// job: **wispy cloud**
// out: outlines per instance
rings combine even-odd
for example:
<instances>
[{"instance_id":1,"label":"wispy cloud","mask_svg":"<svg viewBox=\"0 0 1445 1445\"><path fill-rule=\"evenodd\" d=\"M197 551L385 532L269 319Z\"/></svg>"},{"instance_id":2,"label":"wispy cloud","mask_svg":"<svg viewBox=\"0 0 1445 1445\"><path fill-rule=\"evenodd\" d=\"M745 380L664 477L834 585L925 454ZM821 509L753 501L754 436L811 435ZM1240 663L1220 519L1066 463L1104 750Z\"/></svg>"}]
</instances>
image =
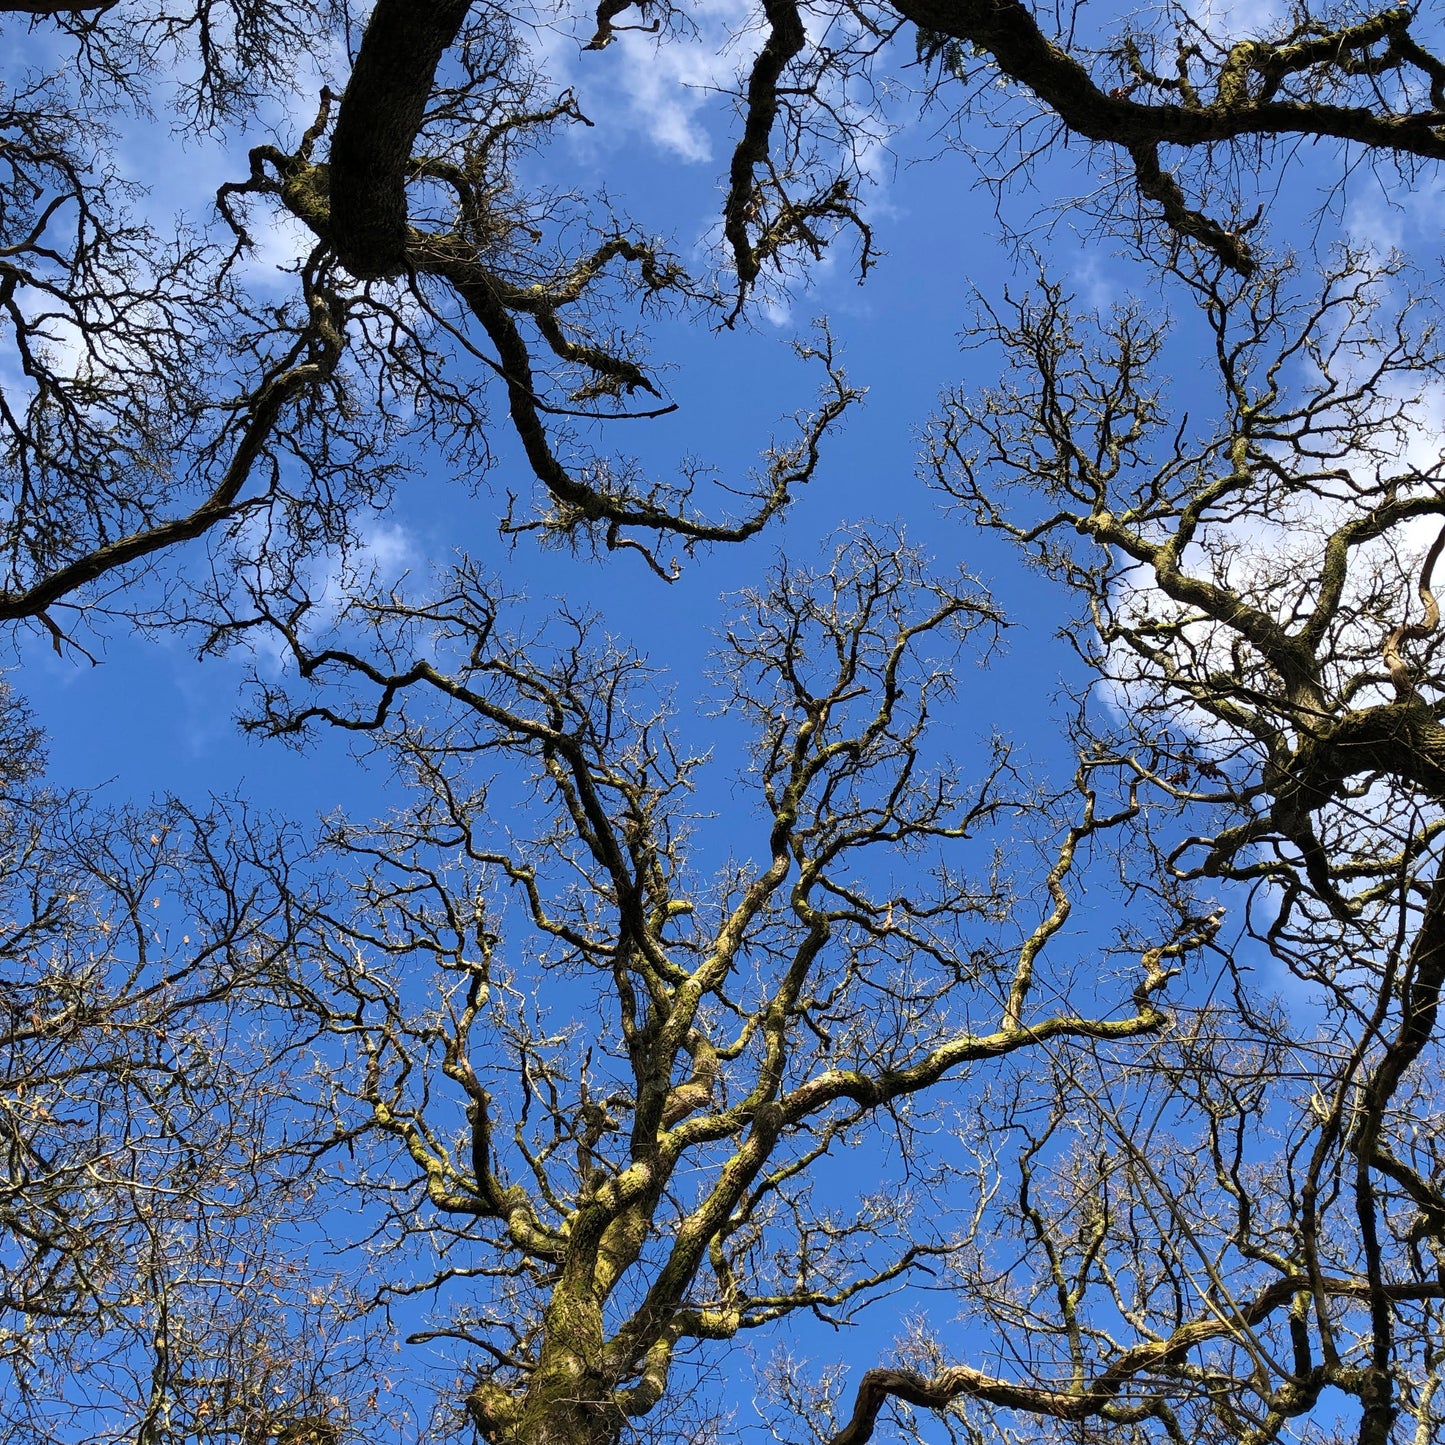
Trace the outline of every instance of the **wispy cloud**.
<instances>
[{"instance_id":1,"label":"wispy cloud","mask_svg":"<svg viewBox=\"0 0 1445 1445\"><path fill-rule=\"evenodd\" d=\"M585 113L596 122L601 135L589 134L590 143L612 145L639 139L667 154L695 164L710 161L716 152L710 112L716 112L718 95L734 89L738 70L761 43L761 35L745 30L752 13L745 0L705 0L689 12L693 32L668 36L664 42L642 29L620 31L614 44L599 52L584 52L582 46L595 26L590 10L577 18L575 28L543 34L543 62L557 84L573 87Z\"/></svg>"},{"instance_id":2,"label":"wispy cloud","mask_svg":"<svg viewBox=\"0 0 1445 1445\"><path fill-rule=\"evenodd\" d=\"M1289 6L1281 0L1185 0L1183 7L1190 18L1209 34L1217 38L1231 38L1262 35L1289 18Z\"/></svg>"},{"instance_id":3,"label":"wispy cloud","mask_svg":"<svg viewBox=\"0 0 1445 1445\"><path fill-rule=\"evenodd\" d=\"M1388 189L1382 184L1361 183L1353 187L1345 217L1345 229L1351 245L1382 260L1396 252L1419 256L1422 251L1438 249L1442 232L1445 228L1445 180L1433 172L1416 184L1405 185L1392 182Z\"/></svg>"}]
</instances>

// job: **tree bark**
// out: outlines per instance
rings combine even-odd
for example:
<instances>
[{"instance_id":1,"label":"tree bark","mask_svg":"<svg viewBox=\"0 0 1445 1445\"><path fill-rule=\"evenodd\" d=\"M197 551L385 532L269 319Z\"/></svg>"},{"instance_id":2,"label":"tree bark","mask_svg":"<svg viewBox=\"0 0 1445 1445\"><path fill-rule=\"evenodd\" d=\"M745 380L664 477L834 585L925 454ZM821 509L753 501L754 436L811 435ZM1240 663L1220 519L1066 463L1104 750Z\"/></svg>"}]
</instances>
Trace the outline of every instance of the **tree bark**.
<instances>
[{"instance_id":1,"label":"tree bark","mask_svg":"<svg viewBox=\"0 0 1445 1445\"><path fill-rule=\"evenodd\" d=\"M350 80L341 101L330 154L332 242L340 263L358 279L374 279L402 274L406 269L407 214L405 188L411 155L442 56L455 39L465 19L471 0L379 0L365 31Z\"/></svg>"}]
</instances>

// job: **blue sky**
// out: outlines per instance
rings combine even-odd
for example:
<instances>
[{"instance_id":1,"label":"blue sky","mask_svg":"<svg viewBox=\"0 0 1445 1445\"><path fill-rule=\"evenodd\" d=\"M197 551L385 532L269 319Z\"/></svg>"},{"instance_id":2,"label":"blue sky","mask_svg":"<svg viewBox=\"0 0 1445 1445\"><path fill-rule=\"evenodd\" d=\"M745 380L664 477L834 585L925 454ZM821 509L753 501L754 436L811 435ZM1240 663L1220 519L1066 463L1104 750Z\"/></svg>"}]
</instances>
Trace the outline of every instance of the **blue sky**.
<instances>
[{"instance_id":1,"label":"blue sky","mask_svg":"<svg viewBox=\"0 0 1445 1445\"><path fill-rule=\"evenodd\" d=\"M1029 276L1014 269L969 160L955 155L924 165L914 153L936 149L917 125L877 162L878 184L869 199L883 256L862 287L845 244L800 286L736 330L713 329L693 318L663 318L649 329L650 351L679 410L664 419L613 426L602 445L636 450L661 473L690 456L710 462L725 480L741 480L773 436L787 437L790 415L812 404L818 377L791 354L792 338L808 339L814 317L827 315L851 378L868 396L829 440L822 468L779 525L744 547L719 547L686 563L681 581L667 587L629 555L591 561L498 539L499 498L510 486L527 491L503 418L491 432L501 460L477 497L441 467L404 483L385 515L367 528L381 565L421 576L463 548L543 607L554 595L586 600L617 633L657 656L689 689L721 596L760 576L779 548L811 561L837 525L866 520L897 521L948 568L960 562L993 585L1029 640L993 682L1001 706L1014 694L1033 717L1065 658L1049 646L1053 606L1023 581L1006 549L948 516L915 476L916 432L927 421L941 387L966 377L982 358L959 352L975 289L984 297ZM139 639L111 628L94 667L81 658L57 658L38 632L21 640L22 685L46 720L55 779L88 787L113 779L126 793L236 789L327 806L356 779L329 742L303 760L239 737L233 725L244 666L238 658L196 663L193 638L163 634ZM654 54L649 37L627 36L612 52L568 58L566 70L596 128L570 128L532 166L541 185L604 186L614 205L699 268L707 266L727 141L728 109L700 89L651 87L668 101L649 114L627 86L647 73ZM228 155L213 141L164 142L165 115L143 131L135 120L130 154L150 189L145 209L163 226L169 213L203 216L218 175L241 174L243 146L258 139L258 127L239 133ZM1090 295L1106 292L1113 266L1064 227L1059 248ZM288 232L262 236L250 267L260 287L284 292L286 279L271 271L287 253ZM675 66L695 86L695 66ZM195 547L182 564L197 565L202 550ZM1078 184L1065 168L1057 183Z\"/></svg>"},{"instance_id":2,"label":"blue sky","mask_svg":"<svg viewBox=\"0 0 1445 1445\"><path fill-rule=\"evenodd\" d=\"M759 581L781 550L803 565L819 561L842 524L898 523L948 571L961 564L994 587L1019 626L1008 636L1009 663L967 682L953 750L965 755L995 728L1018 732L1040 762L1070 762L1047 718L1069 654L1053 640L1054 602L1022 574L1006 549L944 512L915 476L916 434L932 410L939 390L978 364L958 350L974 289L992 295L1013 272L967 159L912 166L907 153L935 148L924 134L901 137L898 161L880 156L874 219L884 256L861 288L845 248L792 294L733 332L665 318L653 328L651 355L669 365L665 381L680 410L664 420L615 428L607 445L636 447L649 464L663 470L692 455L713 463L724 478L742 478L774 436L787 436L790 415L811 405L818 379L793 356L790 343L824 313L837 334L851 379L869 395L829 440L820 473L779 524L745 547L719 547L686 563L680 581L665 585L629 553L594 561L497 539L498 499L519 467L503 423L493 430L500 461L479 497L439 471L409 480L368 533L379 564L421 578L465 548L526 597L525 610L548 612L557 598L598 613L607 632L648 654L674 687L687 744L718 751L698 805L714 814L709 851L759 847L757 828L738 830L733 779L745 767L736 723L698 716L711 635L727 615L722 596ZM193 801L215 793L278 811L304 824L339 807L363 817L394 800L384 776L354 759L340 738L322 736L302 752L241 736L234 722L245 701L246 658L195 659L195 637L168 632L137 636L113 627L90 661L56 655L38 633L20 639L14 680L49 733L52 781L116 802L176 794ZM567 57L567 70L597 128L571 130L536 161L537 180L587 190L598 185L646 230L664 234L690 263L705 268L726 157L728 109L702 92L647 85L668 104L650 114L630 91L653 62L650 41L629 36L611 54ZM167 141L164 114L148 130L129 120L128 157L151 187L146 205L162 230L172 210L202 216L218 178L243 174L242 150L259 136L239 133L227 156L213 143ZM799 1352L864 1367L885 1355L904 1315L889 1302L863 1332L801 1341ZM265 270L286 257L286 233L264 238L253 267L257 286L285 285ZM738 1385L726 1394L740 1424L754 1419L748 1372L728 1370ZM1110 263L1089 259L1085 284L1098 290ZM775 1341L763 1338L745 1347L756 1362L767 1360ZM298 99L293 113L309 119L310 97ZM1066 230L1063 249L1086 254ZM199 547L181 565L201 565Z\"/></svg>"},{"instance_id":3,"label":"blue sky","mask_svg":"<svg viewBox=\"0 0 1445 1445\"><path fill-rule=\"evenodd\" d=\"M1055 696L1082 676L1068 648L1054 637L1061 600L1005 547L946 512L915 475L916 438L944 386L993 380L994 355L959 348L977 293L987 299L1029 284L1033 267L995 222L993 201L967 156L939 153L933 117L913 122L871 161L878 182L869 205L883 257L861 288L843 246L803 284L733 332L666 318L652 326L651 356L670 365L665 381L679 411L656 422L615 427L607 445L633 447L658 470L694 455L739 478L792 411L808 407L816 382L791 354L788 341L826 313L865 402L828 441L823 466L780 523L743 547L719 547L689 561L679 582L664 584L628 553L595 561L497 539L498 502L520 465L500 419L493 434L500 462L479 495L436 471L403 484L390 508L366 531L379 567L420 579L464 548L526 597L525 609L545 613L560 596L573 609L597 612L606 630L648 655L672 683L691 747L734 743L736 727L697 716L710 633L726 615L719 598L758 581L781 549L798 562L815 562L841 524L899 524L947 570L961 564L987 584L1012 621L1005 660L964 685L950 745L962 753L993 727L1013 735L1039 770L1072 766L1058 726L1070 703ZM20 638L12 680L50 735L51 776L58 785L98 790L110 801L167 794L240 796L303 821L341 806L363 815L387 802L386 784L330 736L299 752L240 736L234 718L246 704L246 658L195 659L196 638L173 633L136 636L116 629L96 653L100 665L55 655L39 633ZM574 40L556 34L545 40L561 82L573 84L596 128L568 131L532 164L536 183L606 189L614 204L697 266L707 266L731 119L728 101L709 93L711 48L653 50L650 39L632 34L603 54L580 55ZM217 145L170 141L163 114L149 127L127 120L129 150L157 218L179 209L202 216L217 180ZM1128 294L1131 268L1088 232L1086 221L1066 215L1035 241L1087 305L1101 307ZM1421 249L1438 245L1440 198L1429 186L1389 208L1363 176L1345 208L1345 229ZM1018 224L1061 199L1095 190L1098 157L1078 148L1058 152L1033 172L1030 192L1005 196L1004 208ZM845 1343L851 1364L872 1364L900 1324L901 1312L883 1306L872 1330ZM720 756L716 779L699 803L727 820L730 778L743 762ZM285 256L285 233L264 240L255 284L272 285L266 268ZM226 176L242 175L244 146L261 137L261 124L233 137ZM314 107L309 92L266 121L284 131ZM736 14L725 4L703 23L724 28Z\"/></svg>"}]
</instances>

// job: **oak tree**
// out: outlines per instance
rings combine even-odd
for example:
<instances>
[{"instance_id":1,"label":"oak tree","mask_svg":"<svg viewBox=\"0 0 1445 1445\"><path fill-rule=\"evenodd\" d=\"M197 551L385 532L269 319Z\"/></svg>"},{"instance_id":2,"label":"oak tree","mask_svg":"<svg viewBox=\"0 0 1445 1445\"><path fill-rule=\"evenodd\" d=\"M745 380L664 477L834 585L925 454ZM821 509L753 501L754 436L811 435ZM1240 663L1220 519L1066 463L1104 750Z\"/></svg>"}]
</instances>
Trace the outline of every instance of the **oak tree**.
<instances>
[{"instance_id":1,"label":"oak tree","mask_svg":"<svg viewBox=\"0 0 1445 1445\"><path fill-rule=\"evenodd\" d=\"M324 724L360 733L404 771L421 799L383 825L338 825L330 839L353 894L316 915L315 995L319 1023L346 1041L346 1063L334 1072L339 1125L394 1139L393 1164L364 1184L383 1201L397 1254L422 1242L421 1273L405 1290L433 1292L435 1316L415 1338L456 1342L464 1412L477 1436L496 1445L618 1441L656 1412L665 1438L681 1438L685 1378L742 1335L802 1313L841 1323L900 1281L941 1272L954 1253L946 1166L922 1142L965 1078L1015 1076L1065 1041L1139 1041L1166 1026L1161 991L1218 927L1182 894L1159 899L1125 976L1093 988L1069 983L1078 962L1064 935L1083 850L1128 855L1140 806L1098 807L1089 757L1063 799L1043 799L1018 776L1003 745L972 775L939 754L933 721L948 705L962 648L989 648L997 611L967 587L929 581L908 549L857 531L821 573L781 568L742 607L720 646L720 708L750 725L750 760L726 819L695 815L691 794L707 760L688 750L635 655L598 644L575 619L553 640L512 634L489 586L467 570L431 605L358 598L326 646L284 618L301 682L268 690L255 726L289 736ZM849 1180L837 1166L864 1141L895 1156L909 1184ZM1004 874L994 850L1031 836L1048 850L1039 880ZM522 763L534 781L519 801L502 768ZM344 644L346 635L390 641L380 656Z\"/></svg>"},{"instance_id":2,"label":"oak tree","mask_svg":"<svg viewBox=\"0 0 1445 1445\"><path fill-rule=\"evenodd\" d=\"M0 740L0 957L4 1426L13 1440L325 1442L385 1433L375 1341L389 1330L441 1351L455 1379L434 1428L501 1445L607 1445L643 1431L706 1440L729 1430L686 1390L751 1336L847 1322L905 1283L956 1302L904 1327L893 1359L836 1346L821 1371L780 1355L766 1371L774 1435L859 1445L887 1428L924 1439L1429 1440L1438 1435L1445 1222L1436 1013L1445 966L1438 568L1445 537L1439 446L1426 424L1442 361L1426 283L1376 249L1271 255L1270 197L1342 204L1360 161L1409 183L1445 150L1445 75L1437 17L1408 5L1312 5L1236 26L1176 5L1125 22L1005 0L758 5L738 63L716 259L692 269L597 198L546 190L531 157L559 128L595 123L547 72L540 13L449 0L2 3L20 60L0 94L1 616L79 647L108 614L201 623L211 645L266 634L288 659L261 682L253 728L292 740L340 729L397 774L398 810L378 823L336 817L314 849L232 813L106 811L43 788L28 720L12 704ZM978 527L1007 538L1076 609L1077 704L1064 783L1036 781L992 729L989 694L958 685L974 654L995 668L1000 609L966 577L938 578L892 536L857 531L819 572L779 565L721 642L716 723L693 735L634 652L566 613L547 628L477 564L396 590L334 563L420 467L471 485L513 447L536 486L505 506L506 531L645 557L757 536L825 462L828 433L856 400L827 340L807 349L824 389L748 484L694 497L701 466L662 478L605 438L674 407L638 331L651 309L737 326L851 234L865 275L876 256L865 156L924 111L976 156L1004 211L1014 177L1044 184L1050 151L1085 142L1097 233L1132 253L1141 300L1091 320L1052 279L984 310L1000 381L951 394L925 443L927 471ZM137 194L124 138L149 109L245 158L213 177L214 213L175 225ZM695 18L684 7L610 0L570 23L591 66L638 26L672 46ZM330 1209L371 1246L337 1286L316 1276L312 1244ZM742 725L752 748L721 818L692 791ZM293 238L287 279L258 281L251 255L275 234Z\"/></svg>"},{"instance_id":3,"label":"oak tree","mask_svg":"<svg viewBox=\"0 0 1445 1445\"><path fill-rule=\"evenodd\" d=\"M1070 1422L1097 1420L1139 1439L1275 1441L1329 1428L1367 1445L1438 1434L1445 1212L1437 1128L1441 1050L1435 1027L1445 960L1438 605L1432 589L1445 532L1439 437L1419 437L1421 402L1440 377L1435 320L1399 313L1394 292L1414 282L1406 265L1342 253L1322 277L1309 267L1238 276L1209 258L1175 267L1172 292L1198 327L1183 345L1210 366L1215 414L1183 420L1163 376L1173 342L1157 311L1128 305L1091 324L1050 281L983 322L1011 359L1005 387L951 398L929 439L934 476L984 527L1000 530L1081 602L1077 642L1113 704L1113 725L1095 712L1095 756L1170 821L1156 833L1154 878L1181 886L1222 879L1245 891L1244 924L1220 958L1211 993L1188 1000L1158 1042L1127 1060L1075 1049L1013 1097L989 1100L991 1143L976 1148L980 1181L1013 1180L1008 1264L980 1237L964 1270L966 1308L1022 1342L1015 1369L1002 1377L934 1353L935 1370L867 1376L841 1442L864 1440L884 1399L961 1411L975 1429L999 1407L1033 1414L1066 1439Z\"/></svg>"},{"instance_id":4,"label":"oak tree","mask_svg":"<svg viewBox=\"0 0 1445 1445\"><path fill-rule=\"evenodd\" d=\"M614 218L608 202L548 192L531 179L526 155L560 127L593 123L551 79L532 30L552 15L444 0L204 0L76 4L4 4L22 60L4 92L0 299L5 334L3 619L48 628L58 647L84 614L194 615L168 592L135 592L151 568L173 583L172 549L206 538L217 580L192 585L225 593L231 566L284 576L318 553L343 551L417 464L475 484L507 433L535 481L535 499L515 498L505 525L585 546L638 548L663 571L662 542L690 546L752 537L812 474L815 442L840 412L831 390L804 429L806 463L694 500L698 470L659 476L597 434L610 421L671 411L658 370L645 363L634 318L649 307L698 308L701 317L737 322L761 283L807 272L841 230L858 235L864 272L874 256L862 155L934 103L973 150L992 129L1003 149L985 175L1037 174L1042 152L1076 138L1095 146L1094 170L1182 241L1201 243L1244 274L1252 269L1250 194L1269 189L1268 156L1306 141L1338 145L1325 185L1336 186L1359 157L1409 173L1442 158L1445 67L1433 18L1408 6L1296 5L1287 17L1229 32L1179 6L1094 36L1081 9L1056 15L1018 0L835 4L772 0L755 8L761 44L738 62L736 123L720 218L726 266L692 277L664 243ZM215 213L176 224L137 197L121 117L168 109L181 128L248 151L247 164L214 177ZM649 28L666 47L688 31L686 7L604 0L593 16L563 16L596 68L623 29ZM261 234L291 236L292 277L279 297L240 263ZM276 107L310 117L289 134L256 143L263 115Z\"/></svg>"},{"instance_id":5,"label":"oak tree","mask_svg":"<svg viewBox=\"0 0 1445 1445\"><path fill-rule=\"evenodd\" d=\"M262 848L262 823L239 809L200 815L173 802L147 809L112 809L44 787L37 731L6 688L0 749L0 1436L7 1443L60 1440L160 1442L221 1438L257 1445L300 1420L340 1420L366 1397L366 1336L323 1309L330 1286L295 1257L296 1242L324 1202L313 1179L319 1149L315 1102L297 1089L311 1054L288 978L286 903L274 850Z\"/></svg>"}]
</instances>

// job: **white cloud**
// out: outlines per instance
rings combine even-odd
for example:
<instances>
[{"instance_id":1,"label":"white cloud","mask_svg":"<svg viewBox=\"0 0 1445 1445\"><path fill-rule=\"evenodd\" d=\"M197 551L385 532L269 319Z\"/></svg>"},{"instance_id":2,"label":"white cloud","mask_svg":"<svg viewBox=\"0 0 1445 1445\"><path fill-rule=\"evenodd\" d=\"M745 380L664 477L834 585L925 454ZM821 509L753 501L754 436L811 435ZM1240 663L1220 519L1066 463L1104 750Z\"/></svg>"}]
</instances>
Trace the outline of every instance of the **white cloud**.
<instances>
[{"instance_id":1,"label":"white cloud","mask_svg":"<svg viewBox=\"0 0 1445 1445\"><path fill-rule=\"evenodd\" d=\"M1120 304L1125 300L1116 274L1111 274L1101 248L1096 239L1080 237L1078 250L1069 264L1069 279L1077 295L1087 307L1102 315Z\"/></svg>"},{"instance_id":2,"label":"white cloud","mask_svg":"<svg viewBox=\"0 0 1445 1445\"><path fill-rule=\"evenodd\" d=\"M409 529L399 523L373 520L363 533L359 554L373 565L379 575L386 578L394 578L417 565L420 555L417 538Z\"/></svg>"},{"instance_id":3,"label":"white cloud","mask_svg":"<svg viewBox=\"0 0 1445 1445\"><path fill-rule=\"evenodd\" d=\"M236 275L251 287L272 293L290 295L297 290L297 282L288 272L315 247L315 237L289 213L267 206L254 208L246 224L252 244L236 265Z\"/></svg>"},{"instance_id":4,"label":"white cloud","mask_svg":"<svg viewBox=\"0 0 1445 1445\"><path fill-rule=\"evenodd\" d=\"M1299 625L1299 608L1308 608L1317 588L1325 539L1343 523L1382 498L1385 478L1416 476L1412 490L1436 488L1445 451L1445 383L1436 382L1398 401L1408 420L1395 445L1374 456L1345 457L1339 464L1351 481L1336 481L1334 497L1303 491L1203 528L1184 558L1185 569L1215 580L1266 611L1286 628ZM1349 574L1338 615L1355 620L1331 636L1330 648L1350 674L1360 671L1360 658L1374 658L1376 671L1384 669L1380 649L1392 627L1421 616L1415 589L1422 559L1441 527L1438 517L1409 518L1374 540L1352 548ZM1186 672L1194 676L1208 667L1227 672L1234 668L1231 651L1240 634L1222 622L1199 622L1185 627L1178 644ZM1147 567L1135 566L1117 582L1113 599L1120 612L1137 620L1173 618L1190 612L1162 595ZM1154 693L1156 673L1119 645L1110 658L1119 681L1105 689L1104 703L1124 718L1134 711L1135 698ZM1206 748L1226 748L1236 735L1213 717L1176 699L1175 722ZM1376 687L1351 694L1355 706L1390 700L1383 678ZM1435 578L1437 590L1445 592L1445 568Z\"/></svg>"},{"instance_id":5,"label":"white cloud","mask_svg":"<svg viewBox=\"0 0 1445 1445\"><path fill-rule=\"evenodd\" d=\"M1239 37L1264 35L1287 20L1290 14L1288 5L1281 0L1185 0L1184 9L1191 19L1207 33L1217 39L1234 39Z\"/></svg>"},{"instance_id":6,"label":"white cloud","mask_svg":"<svg viewBox=\"0 0 1445 1445\"><path fill-rule=\"evenodd\" d=\"M705 162L713 157L712 141L703 122L703 112L714 91L731 80L731 65L724 67L716 50L695 45L658 47L647 37L631 34L622 36L616 48L620 71L618 89L626 100L628 125L644 132L655 146L688 162Z\"/></svg>"},{"instance_id":7,"label":"white cloud","mask_svg":"<svg viewBox=\"0 0 1445 1445\"><path fill-rule=\"evenodd\" d=\"M1345 229L1351 245L1382 261L1394 253L1409 254L1419 259L1424 251L1438 251L1445 224L1445 179L1432 172L1418 184L1405 186L1392 174L1389 188L1364 178L1353 188L1345 215Z\"/></svg>"},{"instance_id":8,"label":"white cloud","mask_svg":"<svg viewBox=\"0 0 1445 1445\"><path fill-rule=\"evenodd\" d=\"M694 164L710 160L714 153L708 118L720 109L719 96L735 88L737 72L761 43L761 35L744 30L752 12L744 0L707 0L688 11L693 33L668 34L664 43L642 29L622 29L613 44L598 53L581 50L596 29L595 8L588 5L567 28L541 34L542 62L555 84L574 88L583 109L602 134L588 132L585 142L607 144L638 136L660 151ZM631 10L618 19L621 25L640 25L637 13Z\"/></svg>"}]
</instances>

